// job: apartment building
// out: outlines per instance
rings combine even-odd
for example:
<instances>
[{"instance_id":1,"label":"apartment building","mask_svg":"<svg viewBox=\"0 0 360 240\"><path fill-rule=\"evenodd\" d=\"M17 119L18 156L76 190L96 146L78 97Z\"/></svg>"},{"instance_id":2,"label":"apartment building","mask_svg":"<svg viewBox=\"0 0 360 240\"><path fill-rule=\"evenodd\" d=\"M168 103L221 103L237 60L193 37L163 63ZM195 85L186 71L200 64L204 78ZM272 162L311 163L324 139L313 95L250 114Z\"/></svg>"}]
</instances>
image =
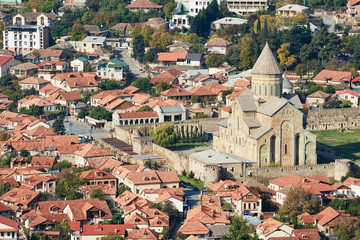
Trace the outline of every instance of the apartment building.
<instances>
[{"instance_id":1,"label":"apartment building","mask_svg":"<svg viewBox=\"0 0 360 240\"><path fill-rule=\"evenodd\" d=\"M227 2L227 6L229 10L229 12L239 15L243 15L255 12L261 10L267 10L268 8L268 0L228 0Z\"/></svg>"}]
</instances>

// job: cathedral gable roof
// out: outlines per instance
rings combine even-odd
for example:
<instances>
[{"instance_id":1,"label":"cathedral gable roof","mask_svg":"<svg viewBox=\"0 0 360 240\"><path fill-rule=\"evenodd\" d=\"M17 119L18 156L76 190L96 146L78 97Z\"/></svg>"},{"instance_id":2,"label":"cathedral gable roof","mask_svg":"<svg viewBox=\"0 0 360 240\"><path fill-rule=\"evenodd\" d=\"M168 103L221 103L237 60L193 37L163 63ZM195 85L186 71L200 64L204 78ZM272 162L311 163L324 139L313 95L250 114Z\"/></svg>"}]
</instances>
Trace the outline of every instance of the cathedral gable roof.
<instances>
[{"instance_id":1,"label":"cathedral gable roof","mask_svg":"<svg viewBox=\"0 0 360 240\"><path fill-rule=\"evenodd\" d=\"M245 118L243 119L246 125L250 128L257 128L261 126L261 125L260 121L256 118Z\"/></svg>"},{"instance_id":2,"label":"cathedral gable roof","mask_svg":"<svg viewBox=\"0 0 360 240\"><path fill-rule=\"evenodd\" d=\"M282 74L282 69L279 64L276 58L270 48L267 42L266 44L260 55L257 60L251 71L251 74L256 74L263 75L261 74L268 75Z\"/></svg>"},{"instance_id":3,"label":"cathedral gable roof","mask_svg":"<svg viewBox=\"0 0 360 240\"><path fill-rule=\"evenodd\" d=\"M264 126L262 126L248 136L251 138L257 140L271 130L272 128L268 126L262 125Z\"/></svg>"},{"instance_id":4,"label":"cathedral gable roof","mask_svg":"<svg viewBox=\"0 0 360 240\"><path fill-rule=\"evenodd\" d=\"M257 105L256 107L255 101L253 97L250 89L246 89L245 91L240 94L237 98L241 108L243 112L255 112L257 109Z\"/></svg>"},{"instance_id":5,"label":"cathedral gable roof","mask_svg":"<svg viewBox=\"0 0 360 240\"><path fill-rule=\"evenodd\" d=\"M283 98L273 97L271 97L267 102L258 108L257 112L271 117L272 116L284 106L284 105L288 103L287 99Z\"/></svg>"},{"instance_id":6,"label":"cathedral gable roof","mask_svg":"<svg viewBox=\"0 0 360 240\"><path fill-rule=\"evenodd\" d=\"M287 99L289 103L291 103L294 107L298 109L302 109L303 107L299 98L297 94L284 94L283 97Z\"/></svg>"}]
</instances>

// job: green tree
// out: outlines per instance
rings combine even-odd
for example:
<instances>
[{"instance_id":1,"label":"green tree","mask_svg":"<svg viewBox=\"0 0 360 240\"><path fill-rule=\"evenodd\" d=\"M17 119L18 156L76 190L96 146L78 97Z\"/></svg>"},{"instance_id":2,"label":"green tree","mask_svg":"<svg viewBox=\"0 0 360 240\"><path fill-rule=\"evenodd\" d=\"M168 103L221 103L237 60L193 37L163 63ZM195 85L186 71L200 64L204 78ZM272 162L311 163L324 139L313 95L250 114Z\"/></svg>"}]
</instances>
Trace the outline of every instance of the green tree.
<instances>
[{"instance_id":1,"label":"green tree","mask_svg":"<svg viewBox=\"0 0 360 240\"><path fill-rule=\"evenodd\" d=\"M149 112L154 110L150 107L146 105L143 105L145 106L140 107L140 109L136 111L139 112Z\"/></svg>"},{"instance_id":2,"label":"green tree","mask_svg":"<svg viewBox=\"0 0 360 240\"><path fill-rule=\"evenodd\" d=\"M359 240L360 238L360 230L359 225L356 220L348 219L347 218L335 225L334 230L335 235L341 240Z\"/></svg>"},{"instance_id":3,"label":"green tree","mask_svg":"<svg viewBox=\"0 0 360 240\"><path fill-rule=\"evenodd\" d=\"M254 53L255 43L253 39L247 37L243 37L242 39L241 37L241 42L240 61L240 67L243 69L248 69L252 67L255 59L254 58Z\"/></svg>"},{"instance_id":4,"label":"green tree","mask_svg":"<svg viewBox=\"0 0 360 240\"><path fill-rule=\"evenodd\" d=\"M82 119L86 119L84 118L89 115L89 110L86 108L82 108L79 113L78 116L78 118Z\"/></svg>"},{"instance_id":5,"label":"green tree","mask_svg":"<svg viewBox=\"0 0 360 240\"><path fill-rule=\"evenodd\" d=\"M142 62L144 57L145 51L145 47L144 38L143 36L138 34L139 35L135 35L133 41L133 58L134 58L140 62Z\"/></svg>"},{"instance_id":6,"label":"green tree","mask_svg":"<svg viewBox=\"0 0 360 240\"><path fill-rule=\"evenodd\" d=\"M20 154L21 157L28 157L30 155L29 151L25 150L26 149L21 149Z\"/></svg>"},{"instance_id":7,"label":"green tree","mask_svg":"<svg viewBox=\"0 0 360 240\"><path fill-rule=\"evenodd\" d=\"M225 59L227 63L234 67L239 67L240 62L240 58L241 46L238 44L233 44L235 45L231 45L227 50L225 55Z\"/></svg>"},{"instance_id":8,"label":"green tree","mask_svg":"<svg viewBox=\"0 0 360 240\"><path fill-rule=\"evenodd\" d=\"M79 22L78 22L74 24L71 31L71 35L70 39L73 41L79 41L83 40L87 35L88 37L88 32L84 29L83 25Z\"/></svg>"},{"instance_id":9,"label":"green tree","mask_svg":"<svg viewBox=\"0 0 360 240\"><path fill-rule=\"evenodd\" d=\"M60 135L64 135L66 132L65 126L64 123L64 118L57 118L52 125L52 127L56 133Z\"/></svg>"},{"instance_id":10,"label":"green tree","mask_svg":"<svg viewBox=\"0 0 360 240\"><path fill-rule=\"evenodd\" d=\"M89 113L89 116L92 118L99 120L104 120L111 121L112 119L112 113L103 107L99 106L95 106Z\"/></svg>"},{"instance_id":11,"label":"green tree","mask_svg":"<svg viewBox=\"0 0 360 240\"><path fill-rule=\"evenodd\" d=\"M13 187L10 183L6 182L1 182L0 185L0 196L1 196L6 193L10 191Z\"/></svg>"},{"instance_id":12,"label":"green tree","mask_svg":"<svg viewBox=\"0 0 360 240\"><path fill-rule=\"evenodd\" d=\"M150 91L151 87L151 85L150 81L146 78L140 78L136 79L133 83L132 81L131 85L140 89L146 92Z\"/></svg>"},{"instance_id":13,"label":"green tree","mask_svg":"<svg viewBox=\"0 0 360 240\"><path fill-rule=\"evenodd\" d=\"M225 60L225 56L222 54L217 53L213 52L207 57L205 62L208 67L218 67L222 65Z\"/></svg>"},{"instance_id":14,"label":"green tree","mask_svg":"<svg viewBox=\"0 0 360 240\"><path fill-rule=\"evenodd\" d=\"M104 193L100 188L96 188L92 189L90 196L90 198L102 200L105 200Z\"/></svg>"},{"instance_id":15,"label":"green tree","mask_svg":"<svg viewBox=\"0 0 360 240\"><path fill-rule=\"evenodd\" d=\"M329 94L334 94L336 91L334 87L335 86L329 85L327 85L324 91Z\"/></svg>"},{"instance_id":16,"label":"green tree","mask_svg":"<svg viewBox=\"0 0 360 240\"><path fill-rule=\"evenodd\" d=\"M170 89L170 84L164 81L159 82L156 86L156 91L158 94L168 89Z\"/></svg>"},{"instance_id":17,"label":"green tree","mask_svg":"<svg viewBox=\"0 0 360 240\"><path fill-rule=\"evenodd\" d=\"M115 233L110 233L106 236L101 238L101 240L124 240L124 239L121 234Z\"/></svg>"},{"instance_id":18,"label":"green tree","mask_svg":"<svg viewBox=\"0 0 360 240\"><path fill-rule=\"evenodd\" d=\"M131 191L131 189L127 186L122 183L120 183L117 190L117 196L120 195L126 191L132 192Z\"/></svg>"},{"instance_id":19,"label":"green tree","mask_svg":"<svg viewBox=\"0 0 360 240\"><path fill-rule=\"evenodd\" d=\"M58 162L54 165L52 169L55 170L61 171L62 170L66 168L71 168L72 165L71 162L64 160L60 162Z\"/></svg>"},{"instance_id":20,"label":"green tree","mask_svg":"<svg viewBox=\"0 0 360 240\"><path fill-rule=\"evenodd\" d=\"M85 5L87 7L94 12L95 12L99 11L100 7L100 2L102 1L98 0L86 0Z\"/></svg>"},{"instance_id":21,"label":"green tree","mask_svg":"<svg viewBox=\"0 0 360 240\"><path fill-rule=\"evenodd\" d=\"M247 221L237 216L236 216L231 219L231 226L229 230L229 233L221 238L223 240L253 240L257 239L257 237L253 237L248 234L254 230L247 224Z\"/></svg>"},{"instance_id":22,"label":"green tree","mask_svg":"<svg viewBox=\"0 0 360 240\"><path fill-rule=\"evenodd\" d=\"M174 126L169 124L163 124L165 125L160 125L156 127L154 131L150 131L150 137L152 137L154 142L155 143L163 147L167 147L172 145L176 143L178 139L178 137L174 131Z\"/></svg>"},{"instance_id":23,"label":"green tree","mask_svg":"<svg viewBox=\"0 0 360 240\"><path fill-rule=\"evenodd\" d=\"M193 171L191 170L188 175L189 178L192 179L196 176L195 175Z\"/></svg>"},{"instance_id":24,"label":"green tree","mask_svg":"<svg viewBox=\"0 0 360 240\"><path fill-rule=\"evenodd\" d=\"M44 113L43 112L41 108L38 106L32 105L28 108L20 108L19 112L21 113L30 115L35 116L39 116Z\"/></svg>"},{"instance_id":25,"label":"green tree","mask_svg":"<svg viewBox=\"0 0 360 240\"><path fill-rule=\"evenodd\" d=\"M191 102L194 103L201 103L201 100L199 96L194 95L193 97L192 95Z\"/></svg>"},{"instance_id":26,"label":"green tree","mask_svg":"<svg viewBox=\"0 0 360 240\"><path fill-rule=\"evenodd\" d=\"M205 9L201 9L197 15L193 18L190 21L190 29L192 33L196 33L198 36L205 37L209 34L210 30L210 23L218 18L222 17L220 12L219 10L219 6L216 0L212 0L210 4Z\"/></svg>"},{"instance_id":27,"label":"green tree","mask_svg":"<svg viewBox=\"0 0 360 240\"><path fill-rule=\"evenodd\" d=\"M329 203L329 207L330 206L336 210L343 210L347 209L347 203L345 199L340 198L336 198L330 201L332 202Z\"/></svg>"},{"instance_id":28,"label":"green tree","mask_svg":"<svg viewBox=\"0 0 360 240\"><path fill-rule=\"evenodd\" d=\"M71 169L63 169L58 175L59 180L56 186L55 191L55 196L58 198L62 199L66 198L68 200L80 199L84 197L83 196L82 194L76 191L76 189L80 186L85 184L85 180L76 175Z\"/></svg>"},{"instance_id":29,"label":"green tree","mask_svg":"<svg viewBox=\"0 0 360 240\"><path fill-rule=\"evenodd\" d=\"M320 208L319 202L311 193L311 192L300 187L292 189L288 192L283 204L278 213L281 218L287 220L291 220L292 222L296 222L297 216L303 213L307 212L310 214L315 214L319 212Z\"/></svg>"},{"instance_id":30,"label":"green tree","mask_svg":"<svg viewBox=\"0 0 360 240\"><path fill-rule=\"evenodd\" d=\"M99 86L101 89L105 91L106 90L111 90L120 89L120 83L118 81L112 80L106 80L102 82L101 82Z\"/></svg>"},{"instance_id":31,"label":"green tree","mask_svg":"<svg viewBox=\"0 0 360 240\"><path fill-rule=\"evenodd\" d=\"M173 12L175 11L176 7L176 3L172 1L169 1L164 7L163 9L165 14L165 17L168 19L172 18Z\"/></svg>"},{"instance_id":32,"label":"green tree","mask_svg":"<svg viewBox=\"0 0 360 240\"><path fill-rule=\"evenodd\" d=\"M49 13L54 10L56 9L56 5L55 1L51 0L46 0L45 2L40 5L38 10L41 12L48 13Z\"/></svg>"}]
</instances>

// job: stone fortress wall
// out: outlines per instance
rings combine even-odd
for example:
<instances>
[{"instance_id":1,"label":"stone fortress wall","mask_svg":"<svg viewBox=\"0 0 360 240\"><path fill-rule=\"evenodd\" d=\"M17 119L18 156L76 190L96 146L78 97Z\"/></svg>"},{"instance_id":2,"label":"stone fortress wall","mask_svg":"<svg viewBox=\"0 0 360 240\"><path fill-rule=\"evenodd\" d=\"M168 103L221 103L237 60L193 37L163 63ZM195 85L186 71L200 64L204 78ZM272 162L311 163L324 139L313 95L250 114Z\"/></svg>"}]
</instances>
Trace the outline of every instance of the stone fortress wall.
<instances>
[{"instance_id":1,"label":"stone fortress wall","mask_svg":"<svg viewBox=\"0 0 360 240\"><path fill-rule=\"evenodd\" d=\"M360 169L360 164L346 159L339 159L334 162L327 164L308 165L259 168L255 166L246 168L246 175L236 171L232 173L231 172L232 178L240 182L243 182L251 178L261 181L266 181L272 178L284 176L290 174L298 175L304 177L312 175L324 175L339 180L350 171ZM125 142L133 146L135 152L143 154L148 153L157 155L165 158L165 165L181 174L181 171L185 170L188 172L192 170L195 172L195 177L198 177L195 169L189 169L190 161L189 155L179 152L169 150L147 140L143 140L139 137L143 136L146 127L149 130L154 128L154 125L135 125L131 126L127 126L117 127L109 132L109 137L116 138ZM227 170L220 167L209 166L202 170L202 174L206 175L206 184L212 183L225 178L229 177ZM218 119L208 119L190 120L177 123L180 126L193 125L202 126L204 131L215 131L217 128L217 123L223 119ZM132 162L130 157L130 163L139 164L139 162Z\"/></svg>"},{"instance_id":2,"label":"stone fortress wall","mask_svg":"<svg viewBox=\"0 0 360 240\"><path fill-rule=\"evenodd\" d=\"M351 108L331 109L311 110L304 113L304 118L306 125L306 130L314 131L327 130L351 129L359 128L360 124L360 108L355 107Z\"/></svg>"}]
</instances>

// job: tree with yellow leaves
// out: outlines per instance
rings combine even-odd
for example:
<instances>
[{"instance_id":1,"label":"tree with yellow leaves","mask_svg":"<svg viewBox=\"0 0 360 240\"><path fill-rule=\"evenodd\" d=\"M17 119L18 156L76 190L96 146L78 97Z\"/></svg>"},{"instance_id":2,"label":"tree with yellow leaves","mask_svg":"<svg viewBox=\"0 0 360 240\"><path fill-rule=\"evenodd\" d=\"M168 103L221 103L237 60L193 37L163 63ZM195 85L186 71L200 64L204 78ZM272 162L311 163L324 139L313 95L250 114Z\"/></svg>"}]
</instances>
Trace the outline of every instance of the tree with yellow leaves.
<instances>
[{"instance_id":1,"label":"tree with yellow leaves","mask_svg":"<svg viewBox=\"0 0 360 240\"><path fill-rule=\"evenodd\" d=\"M213 34L210 38L209 40L215 39L216 38L220 38L217 34Z\"/></svg>"},{"instance_id":2,"label":"tree with yellow leaves","mask_svg":"<svg viewBox=\"0 0 360 240\"><path fill-rule=\"evenodd\" d=\"M276 17L269 15L261 15L260 18L254 21L254 25L254 29L253 27L255 33L257 33L258 29L262 30L264 28L265 22L265 18L266 20L269 31L273 29L276 25ZM259 23L259 19L260 19L260 28L257 27L257 26Z\"/></svg>"},{"instance_id":3,"label":"tree with yellow leaves","mask_svg":"<svg viewBox=\"0 0 360 240\"><path fill-rule=\"evenodd\" d=\"M142 27L141 32L139 32L143 35L144 39L144 42L146 46L148 46L151 40L152 36L154 32L154 29L149 26L150 25L144 24Z\"/></svg>"},{"instance_id":4,"label":"tree with yellow leaves","mask_svg":"<svg viewBox=\"0 0 360 240\"><path fill-rule=\"evenodd\" d=\"M294 55L290 55L290 43L283 43L277 51L279 62L280 60L280 65L286 69L294 65L297 61L296 56Z\"/></svg>"},{"instance_id":5,"label":"tree with yellow leaves","mask_svg":"<svg viewBox=\"0 0 360 240\"><path fill-rule=\"evenodd\" d=\"M251 38L247 37L243 37L241 39L240 63L240 67L244 69L248 69L251 68L254 62L254 57L255 41Z\"/></svg>"},{"instance_id":6,"label":"tree with yellow leaves","mask_svg":"<svg viewBox=\"0 0 360 240\"><path fill-rule=\"evenodd\" d=\"M159 46L164 48L171 44L172 40L172 37L170 33L168 32L159 31L155 31L151 36L151 39L149 43L151 47L159 47Z\"/></svg>"}]
</instances>

